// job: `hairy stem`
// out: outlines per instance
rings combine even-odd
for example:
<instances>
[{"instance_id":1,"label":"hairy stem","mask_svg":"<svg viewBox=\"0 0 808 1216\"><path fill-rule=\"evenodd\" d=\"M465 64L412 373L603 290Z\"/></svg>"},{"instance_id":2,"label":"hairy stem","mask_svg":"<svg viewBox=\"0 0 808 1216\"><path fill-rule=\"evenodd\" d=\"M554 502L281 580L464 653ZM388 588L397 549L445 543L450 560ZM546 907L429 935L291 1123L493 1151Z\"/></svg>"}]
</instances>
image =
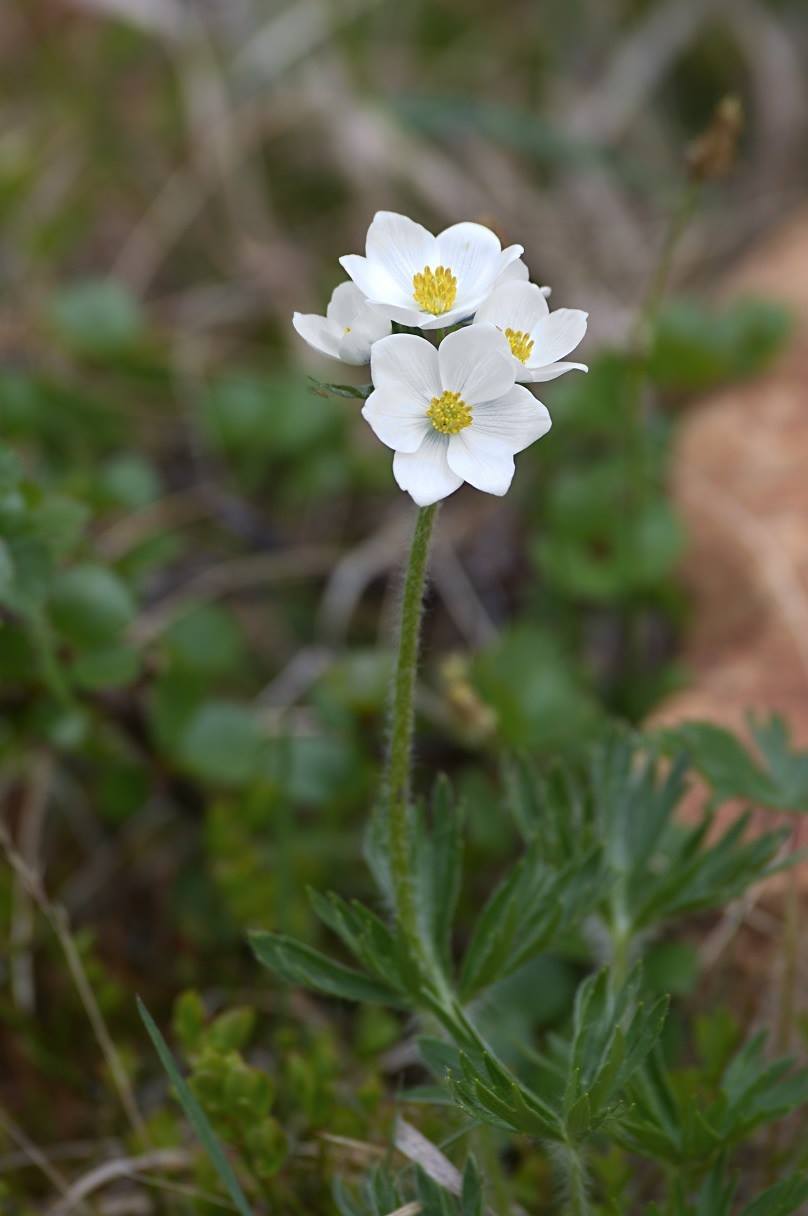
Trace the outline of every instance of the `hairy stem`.
<instances>
[{"instance_id":1,"label":"hairy stem","mask_svg":"<svg viewBox=\"0 0 808 1216\"><path fill-rule=\"evenodd\" d=\"M412 746L414 723L414 704L422 609L430 541L437 509L436 505L419 509L405 576L401 609L396 666L392 694L389 749L385 776L390 864L397 918L410 941L417 941L417 918L411 869L409 814Z\"/></svg>"},{"instance_id":2,"label":"hairy stem","mask_svg":"<svg viewBox=\"0 0 808 1216\"><path fill-rule=\"evenodd\" d=\"M591 1208L589 1201L586 1169L580 1149L570 1141L553 1146L552 1156L563 1186L564 1203L563 1212L565 1216L590 1216Z\"/></svg>"}]
</instances>

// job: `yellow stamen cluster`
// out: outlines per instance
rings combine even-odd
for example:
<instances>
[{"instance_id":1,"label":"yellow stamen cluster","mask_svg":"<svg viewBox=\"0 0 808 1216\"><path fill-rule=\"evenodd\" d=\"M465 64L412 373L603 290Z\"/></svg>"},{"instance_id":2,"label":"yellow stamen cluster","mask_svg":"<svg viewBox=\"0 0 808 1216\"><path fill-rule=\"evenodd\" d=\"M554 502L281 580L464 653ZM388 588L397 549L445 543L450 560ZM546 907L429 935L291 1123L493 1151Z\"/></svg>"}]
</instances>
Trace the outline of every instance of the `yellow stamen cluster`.
<instances>
[{"instance_id":1,"label":"yellow stamen cluster","mask_svg":"<svg viewBox=\"0 0 808 1216\"><path fill-rule=\"evenodd\" d=\"M443 435L456 435L472 423L472 414L470 406L462 399L459 393L446 390L441 395L432 398L427 412L427 416L431 422L434 429Z\"/></svg>"},{"instance_id":2,"label":"yellow stamen cluster","mask_svg":"<svg viewBox=\"0 0 808 1216\"><path fill-rule=\"evenodd\" d=\"M520 362L525 363L531 354L534 346L534 341L530 338L528 333L510 328L506 328L504 332L509 342L512 353Z\"/></svg>"},{"instance_id":3,"label":"yellow stamen cluster","mask_svg":"<svg viewBox=\"0 0 808 1216\"><path fill-rule=\"evenodd\" d=\"M449 311L454 305L457 294L457 279L448 267L438 266L434 271L427 265L422 272L413 274L413 296L416 303L423 310L437 316Z\"/></svg>"}]
</instances>

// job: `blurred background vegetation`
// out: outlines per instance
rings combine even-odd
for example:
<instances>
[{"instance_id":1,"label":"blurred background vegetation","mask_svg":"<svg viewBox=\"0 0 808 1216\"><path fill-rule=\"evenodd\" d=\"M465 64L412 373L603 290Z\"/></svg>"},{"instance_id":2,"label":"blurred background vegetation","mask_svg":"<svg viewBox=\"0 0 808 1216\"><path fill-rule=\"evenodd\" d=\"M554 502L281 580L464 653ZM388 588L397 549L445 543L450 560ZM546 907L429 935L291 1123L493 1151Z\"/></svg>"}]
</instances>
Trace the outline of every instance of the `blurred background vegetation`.
<instances>
[{"instance_id":1,"label":"blurred background vegetation","mask_svg":"<svg viewBox=\"0 0 808 1216\"><path fill-rule=\"evenodd\" d=\"M358 891L360 835L383 745L390 617L412 514L353 400L319 395L306 378L345 379L339 368L303 349L290 328L292 310L322 311L345 252L359 251L375 208L400 209L436 229L468 217L524 243L533 280L553 286L552 304L589 309L588 374L541 387L555 422L549 438L521 456L513 492L502 502L462 489L444 508L428 618L418 765L449 770L470 808L471 908L515 843L498 801L498 758L503 748L574 756L611 712L638 723L683 678L676 647L689 610L676 571L685 538L665 488L670 434L696 394L761 371L788 338L789 316L771 300L722 305L714 293L725 267L804 198L808 30L803 0L408 0L186 0L7 0L0 10L0 758L7 845L28 869L0 868L0 1192L13 1213L33 1212L55 1184L31 1152L57 1145L50 1168L73 1177L129 1134L63 952L68 935L108 1023L157 1144L176 1145L180 1126L133 1008L137 991L166 1027L177 996L192 989L174 1010L178 1041L195 1060L212 1110L227 1068L239 1075L258 1173L281 1171L289 1135L369 1136L407 1059L389 1055L401 1028L388 1014L346 1011L328 1020L312 999L270 987L246 954L245 928L267 926L317 940L304 885ZM723 180L694 187L687 153L726 94L739 98L746 118L736 160ZM576 961L547 958L514 999L526 1026L548 1025L567 1008ZM320 1211L328 1170L305 1162L279 1175L279 1211ZM244 1056L254 1016L233 1006L258 1010L256 1061L274 1078L276 1119ZM673 230L688 219L670 269L676 296L661 304L652 285ZM657 314L638 382L636 317L645 300ZM692 981L685 944L660 964L686 994ZM341 1063L346 1043L368 1062L365 1076Z\"/></svg>"}]
</instances>

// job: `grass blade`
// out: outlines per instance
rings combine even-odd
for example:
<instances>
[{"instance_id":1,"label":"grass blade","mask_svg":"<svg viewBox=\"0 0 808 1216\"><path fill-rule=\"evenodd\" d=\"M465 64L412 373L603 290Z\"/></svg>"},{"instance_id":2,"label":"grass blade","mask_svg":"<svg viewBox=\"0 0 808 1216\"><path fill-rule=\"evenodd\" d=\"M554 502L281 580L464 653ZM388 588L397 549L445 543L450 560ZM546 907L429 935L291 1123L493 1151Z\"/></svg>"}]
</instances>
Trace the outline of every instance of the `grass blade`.
<instances>
[{"instance_id":1,"label":"grass blade","mask_svg":"<svg viewBox=\"0 0 808 1216\"><path fill-rule=\"evenodd\" d=\"M216 1170L235 1207L242 1216L252 1216L251 1210L228 1159L211 1125L180 1071L160 1031L141 999L136 997L139 1013L163 1066L171 1081L184 1112Z\"/></svg>"}]
</instances>

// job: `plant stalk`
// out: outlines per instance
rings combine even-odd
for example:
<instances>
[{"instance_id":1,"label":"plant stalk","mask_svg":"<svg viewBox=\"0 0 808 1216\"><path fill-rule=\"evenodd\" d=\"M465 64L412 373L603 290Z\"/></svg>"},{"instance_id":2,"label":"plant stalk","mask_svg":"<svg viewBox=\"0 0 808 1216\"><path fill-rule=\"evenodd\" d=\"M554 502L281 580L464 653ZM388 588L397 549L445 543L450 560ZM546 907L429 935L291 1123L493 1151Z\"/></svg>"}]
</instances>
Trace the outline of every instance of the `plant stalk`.
<instances>
[{"instance_id":1,"label":"plant stalk","mask_svg":"<svg viewBox=\"0 0 808 1216\"><path fill-rule=\"evenodd\" d=\"M580 1150L575 1144L567 1141L552 1146L552 1157L559 1173L564 1190L564 1203L563 1210L564 1216L590 1216L591 1208L589 1200L586 1170Z\"/></svg>"},{"instance_id":2,"label":"plant stalk","mask_svg":"<svg viewBox=\"0 0 808 1216\"><path fill-rule=\"evenodd\" d=\"M422 610L430 542L438 506L434 504L420 509L417 516L404 582L390 717L390 738L385 777L389 854L396 915L402 929L412 943L418 942L417 916L411 867L410 820L411 767L414 724L414 705Z\"/></svg>"}]
</instances>

